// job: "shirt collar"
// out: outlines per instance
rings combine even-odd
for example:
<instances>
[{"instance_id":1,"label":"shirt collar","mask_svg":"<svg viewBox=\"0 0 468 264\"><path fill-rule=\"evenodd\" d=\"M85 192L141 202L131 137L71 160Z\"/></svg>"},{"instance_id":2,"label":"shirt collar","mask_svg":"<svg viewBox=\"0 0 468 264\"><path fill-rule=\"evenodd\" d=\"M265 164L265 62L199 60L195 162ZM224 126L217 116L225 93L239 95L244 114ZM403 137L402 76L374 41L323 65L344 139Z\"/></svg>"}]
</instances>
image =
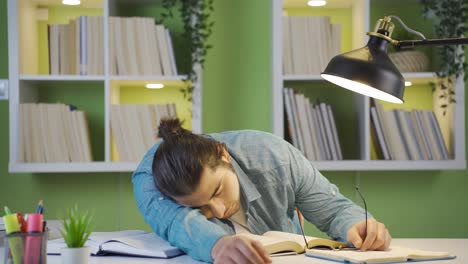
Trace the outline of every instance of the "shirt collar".
<instances>
[{"instance_id":1,"label":"shirt collar","mask_svg":"<svg viewBox=\"0 0 468 264\"><path fill-rule=\"evenodd\" d=\"M239 180L241 191L242 189L242 194L247 207L244 209L248 210L249 204L255 200L261 197L261 195L258 191L256 187L245 173L241 167L239 165L233 156L231 154L231 163L236 173Z\"/></svg>"}]
</instances>

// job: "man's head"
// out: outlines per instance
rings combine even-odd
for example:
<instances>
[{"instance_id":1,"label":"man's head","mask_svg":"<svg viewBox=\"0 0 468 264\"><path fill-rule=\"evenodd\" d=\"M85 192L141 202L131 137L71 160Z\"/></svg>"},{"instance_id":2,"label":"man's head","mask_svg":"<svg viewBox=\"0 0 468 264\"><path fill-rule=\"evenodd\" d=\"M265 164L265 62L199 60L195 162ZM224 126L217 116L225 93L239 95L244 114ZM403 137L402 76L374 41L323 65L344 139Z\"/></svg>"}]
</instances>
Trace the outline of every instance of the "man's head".
<instances>
[{"instance_id":1,"label":"man's head","mask_svg":"<svg viewBox=\"0 0 468 264\"><path fill-rule=\"evenodd\" d=\"M159 128L159 137L164 138L154 156L152 167L154 181L159 191L182 205L200 209L207 218L228 218L240 209L240 191L238 179L230 162L231 157L228 153L224 144L202 136L196 135L182 128L179 119L167 119L161 121Z\"/></svg>"}]
</instances>

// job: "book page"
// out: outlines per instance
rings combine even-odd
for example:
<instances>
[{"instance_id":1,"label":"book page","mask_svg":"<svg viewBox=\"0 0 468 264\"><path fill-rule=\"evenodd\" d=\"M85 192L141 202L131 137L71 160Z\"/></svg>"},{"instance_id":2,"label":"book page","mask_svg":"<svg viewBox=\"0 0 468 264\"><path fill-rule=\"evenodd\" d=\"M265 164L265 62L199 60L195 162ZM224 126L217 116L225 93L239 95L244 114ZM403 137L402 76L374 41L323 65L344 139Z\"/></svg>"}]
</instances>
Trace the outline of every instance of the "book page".
<instances>
[{"instance_id":1,"label":"book page","mask_svg":"<svg viewBox=\"0 0 468 264\"><path fill-rule=\"evenodd\" d=\"M338 250L316 249L310 249L306 251L306 255L311 256L317 256L327 258L334 260L346 261L354 263L377 262L386 263L384 262L389 262L406 261L406 255L400 255L397 253L391 251L370 251L348 250Z\"/></svg>"},{"instance_id":2,"label":"book page","mask_svg":"<svg viewBox=\"0 0 468 264\"><path fill-rule=\"evenodd\" d=\"M141 230L125 230L125 231L105 232L92 232L89 238L89 240L91 240L102 243L111 240L118 240L121 238L131 236L139 235L143 234L147 234L148 232Z\"/></svg>"},{"instance_id":3,"label":"book page","mask_svg":"<svg viewBox=\"0 0 468 264\"><path fill-rule=\"evenodd\" d=\"M251 239L258 241L263 245L266 246L275 244L284 241L285 239L278 238L266 236L264 235L262 236L249 233L242 233L242 236L245 236Z\"/></svg>"},{"instance_id":4,"label":"book page","mask_svg":"<svg viewBox=\"0 0 468 264\"><path fill-rule=\"evenodd\" d=\"M264 236L272 238L276 238L276 239L293 241L299 244L303 247L305 247L305 243L304 239L302 235L284 232L278 231L269 231L265 233L264 232ZM306 238L308 242L316 239L318 239L314 237L306 236Z\"/></svg>"},{"instance_id":5,"label":"book page","mask_svg":"<svg viewBox=\"0 0 468 264\"><path fill-rule=\"evenodd\" d=\"M303 253L305 250L303 244L304 240L302 244L298 243L292 239L285 239L263 235L263 236L245 233L246 234L241 234L251 239L259 241L265 248L269 254L289 252Z\"/></svg>"},{"instance_id":6,"label":"book page","mask_svg":"<svg viewBox=\"0 0 468 264\"><path fill-rule=\"evenodd\" d=\"M342 261L344 260L355 263L374 262L379 262L386 263L384 262L406 261L409 259L421 259L442 258L446 258L450 257L448 252L444 252L426 251L408 248L398 247L390 247L390 249L386 251L363 251L346 249L344 250L335 250L313 249L307 250L306 255L313 256L318 256Z\"/></svg>"},{"instance_id":7,"label":"book page","mask_svg":"<svg viewBox=\"0 0 468 264\"><path fill-rule=\"evenodd\" d=\"M134 235L111 240L107 242L102 243L100 247L103 253L112 253L133 255L142 256L155 257L159 257L163 258L175 256L183 254L178 248L171 245L166 241L156 235L152 233L144 233L146 234Z\"/></svg>"},{"instance_id":8,"label":"book page","mask_svg":"<svg viewBox=\"0 0 468 264\"><path fill-rule=\"evenodd\" d=\"M317 247L321 246L328 247L331 249L336 248L346 247L348 246L344 243L324 238L320 238L309 236L305 236L309 248ZM263 234L265 236L277 238L282 240L286 240L293 241L299 244L303 247L305 248L306 244L305 243L304 238L302 235L284 232L276 231L269 231Z\"/></svg>"},{"instance_id":9,"label":"book page","mask_svg":"<svg viewBox=\"0 0 468 264\"><path fill-rule=\"evenodd\" d=\"M450 256L449 252L433 251L429 251L416 249L401 247L391 247L391 248L393 252L397 252L400 254L405 255L410 259L419 259L438 258L448 257Z\"/></svg>"}]
</instances>

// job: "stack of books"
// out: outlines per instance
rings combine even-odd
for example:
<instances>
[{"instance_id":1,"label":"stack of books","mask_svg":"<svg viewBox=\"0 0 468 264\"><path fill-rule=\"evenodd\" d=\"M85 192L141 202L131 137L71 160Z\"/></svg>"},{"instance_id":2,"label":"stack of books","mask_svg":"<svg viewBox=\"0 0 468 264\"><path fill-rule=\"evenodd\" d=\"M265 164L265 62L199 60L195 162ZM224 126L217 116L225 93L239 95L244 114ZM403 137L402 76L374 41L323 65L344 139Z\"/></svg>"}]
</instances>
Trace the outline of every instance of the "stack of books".
<instances>
[{"instance_id":1,"label":"stack of books","mask_svg":"<svg viewBox=\"0 0 468 264\"><path fill-rule=\"evenodd\" d=\"M311 104L308 98L301 94L295 92L290 88L284 88L284 98L286 110L288 130L292 140L293 145L303 152L306 157L310 160L342 160L343 158L335 120L331 106L324 103Z\"/></svg>"}]
</instances>

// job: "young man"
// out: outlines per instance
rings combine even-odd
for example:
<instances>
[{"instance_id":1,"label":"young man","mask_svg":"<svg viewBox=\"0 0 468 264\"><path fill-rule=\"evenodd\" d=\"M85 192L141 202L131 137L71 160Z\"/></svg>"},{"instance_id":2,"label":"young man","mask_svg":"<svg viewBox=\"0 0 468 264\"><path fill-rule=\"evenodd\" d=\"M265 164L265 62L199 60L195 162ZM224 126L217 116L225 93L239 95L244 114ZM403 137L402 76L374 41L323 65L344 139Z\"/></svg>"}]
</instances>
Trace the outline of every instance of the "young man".
<instances>
[{"instance_id":1,"label":"young man","mask_svg":"<svg viewBox=\"0 0 468 264\"><path fill-rule=\"evenodd\" d=\"M159 130L159 136L163 138L162 143L157 144L149 150L133 175L134 192L139 209L154 232L196 259L218 263L268 263L272 261L260 243L243 237L240 233L247 231L258 234L273 230L295 233L300 231L295 208L300 210L306 219L328 234L331 238L347 242L362 250L384 250L389 247L391 236L383 224L371 218L365 225L365 211L340 194L338 188L332 184L294 147L282 139L271 134L257 131L235 131L204 135L196 135L182 128L178 119L162 120Z\"/></svg>"}]
</instances>

